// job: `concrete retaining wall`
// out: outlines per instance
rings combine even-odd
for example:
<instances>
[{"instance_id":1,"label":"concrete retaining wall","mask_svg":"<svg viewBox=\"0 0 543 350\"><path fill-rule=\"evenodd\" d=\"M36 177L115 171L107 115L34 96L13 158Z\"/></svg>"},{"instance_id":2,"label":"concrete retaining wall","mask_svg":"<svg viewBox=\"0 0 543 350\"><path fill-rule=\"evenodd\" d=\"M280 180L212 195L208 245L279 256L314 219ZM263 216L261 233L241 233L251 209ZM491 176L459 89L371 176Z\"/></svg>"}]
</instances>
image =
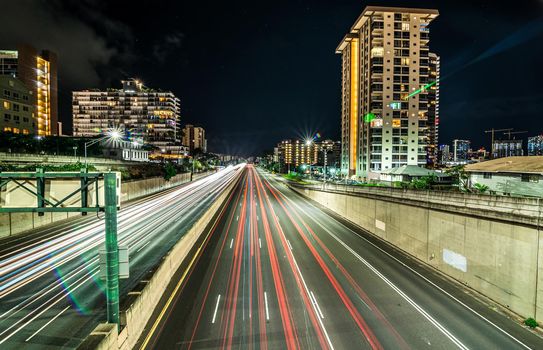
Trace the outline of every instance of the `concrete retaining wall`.
<instances>
[{"instance_id":1,"label":"concrete retaining wall","mask_svg":"<svg viewBox=\"0 0 543 350\"><path fill-rule=\"evenodd\" d=\"M21 234L34 229L73 217L80 216L80 213L47 213L43 216L40 216L36 213L0 213L0 239L7 237ZM160 177L151 178L140 180L121 182L121 202L123 203L140 198L144 196L156 193L190 181L190 173L183 173L172 177L168 182ZM207 172L194 174L194 180L208 175L213 172Z\"/></svg>"},{"instance_id":2,"label":"concrete retaining wall","mask_svg":"<svg viewBox=\"0 0 543 350\"><path fill-rule=\"evenodd\" d=\"M143 281L128 295L127 307L123 308L120 313L122 329L118 335L116 327L109 328L109 332L101 333L99 332L109 325L101 323L82 344L78 349L95 349L124 350L132 349L141 335L152 314L166 290L172 278L185 260L192 256L187 256L190 251L198 240L213 217L230 195L239 178L240 171L238 177L228 186L211 206L176 244L164 258L159 266L148 281ZM101 341L97 341L97 337L101 337ZM117 339L116 343L110 339Z\"/></svg>"},{"instance_id":3,"label":"concrete retaining wall","mask_svg":"<svg viewBox=\"0 0 543 350\"><path fill-rule=\"evenodd\" d=\"M541 217L543 203L533 199L508 198L489 196L473 196L454 193L432 193L404 190L391 196L388 189L383 189L380 197L378 188L354 193L342 192L337 187L330 190L292 186L294 190L319 203L366 230L417 258L447 275L461 282L524 317L534 317L541 323L543 319L543 243L541 239ZM436 197L436 203L432 203L431 197Z\"/></svg>"}]
</instances>

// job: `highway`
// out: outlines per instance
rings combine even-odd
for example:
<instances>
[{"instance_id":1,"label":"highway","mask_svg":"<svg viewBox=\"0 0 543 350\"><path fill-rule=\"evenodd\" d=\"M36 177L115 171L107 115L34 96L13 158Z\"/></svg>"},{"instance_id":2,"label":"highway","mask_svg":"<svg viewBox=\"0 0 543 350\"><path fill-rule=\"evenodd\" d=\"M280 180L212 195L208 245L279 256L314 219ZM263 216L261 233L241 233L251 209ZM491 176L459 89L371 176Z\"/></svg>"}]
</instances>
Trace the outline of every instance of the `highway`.
<instances>
[{"instance_id":1,"label":"highway","mask_svg":"<svg viewBox=\"0 0 543 350\"><path fill-rule=\"evenodd\" d=\"M99 275L98 251L104 242L104 219L90 216L83 219L60 224L29 236L4 242L0 246L0 349L45 349L76 348L98 323L105 321L105 298L103 282ZM130 247L130 278L120 282L121 297L133 288L148 271L152 269L225 188L233 181L243 165L230 167L206 177L132 203L121 209L118 216L119 244Z\"/></svg>"},{"instance_id":2,"label":"highway","mask_svg":"<svg viewBox=\"0 0 543 350\"><path fill-rule=\"evenodd\" d=\"M210 238L185 280L171 282L184 284L172 298L165 294L161 315L150 321L147 328L149 332L140 339L138 346L142 349L253 349L543 349L542 339L468 295L459 287L339 218L293 192L273 175L248 166L227 205L210 232Z\"/></svg>"}]
</instances>

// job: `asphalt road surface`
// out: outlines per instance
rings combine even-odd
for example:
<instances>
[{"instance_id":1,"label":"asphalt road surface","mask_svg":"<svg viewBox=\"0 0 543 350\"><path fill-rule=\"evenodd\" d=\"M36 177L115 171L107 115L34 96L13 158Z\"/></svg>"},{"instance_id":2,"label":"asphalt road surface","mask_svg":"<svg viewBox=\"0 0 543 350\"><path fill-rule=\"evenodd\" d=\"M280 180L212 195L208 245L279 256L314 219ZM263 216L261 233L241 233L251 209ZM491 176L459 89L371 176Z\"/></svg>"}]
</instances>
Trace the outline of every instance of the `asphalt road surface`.
<instances>
[{"instance_id":1,"label":"asphalt road surface","mask_svg":"<svg viewBox=\"0 0 543 350\"><path fill-rule=\"evenodd\" d=\"M104 284L99 275L98 251L104 241L104 219L89 215L86 219L67 222L43 230L32 235L2 242L0 246L0 349L45 349L76 348L98 323L106 321ZM147 272L155 266L165 254L235 178L242 166L230 167L214 174L165 192L145 198L122 208L118 215L118 230L119 244L130 247L130 279L121 280L121 297L133 288Z\"/></svg>"},{"instance_id":2,"label":"asphalt road surface","mask_svg":"<svg viewBox=\"0 0 543 350\"><path fill-rule=\"evenodd\" d=\"M172 298L166 294L160 309L146 327L148 331L140 340L138 347L146 349L214 349L218 348L259 349L543 349L542 339L466 294L462 289L316 205L290 190L274 176L248 166L223 212L210 230L210 238L194 266L190 267L186 279L172 282L182 285Z\"/></svg>"}]
</instances>

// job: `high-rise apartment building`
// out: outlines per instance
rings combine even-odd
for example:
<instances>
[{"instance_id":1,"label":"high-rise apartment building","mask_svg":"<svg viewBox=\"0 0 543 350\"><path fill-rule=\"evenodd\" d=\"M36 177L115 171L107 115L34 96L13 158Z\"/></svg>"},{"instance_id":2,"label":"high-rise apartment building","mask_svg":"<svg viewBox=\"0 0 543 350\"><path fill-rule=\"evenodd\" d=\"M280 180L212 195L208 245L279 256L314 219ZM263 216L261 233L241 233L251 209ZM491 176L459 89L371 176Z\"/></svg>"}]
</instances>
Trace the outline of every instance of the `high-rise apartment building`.
<instances>
[{"instance_id":1,"label":"high-rise apartment building","mask_svg":"<svg viewBox=\"0 0 543 350\"><path fill-rule=\"evenodd\" d=\"M170 146L179 145L181 136L178 129L178 122L180 118L180 100L171 92L157 91L146 87L139 81L133 79L122 81L123 89L109 89L105 91L95 90L73 91L72 107L73 117L73 136L92 137L102 134L107 128L117 127L123 128L130 139L143 141L165 150Z\"/></svg>"},{"instance_id":2,"label":"high-rise apartment building","mask_svg":"<svg viewBox=\"0 0 543 350\"><path fill-rule=\"evenodd\" d=\"M0 50L0 75L5 75L18 78L27 88L33 92L30 96L31 105L35 106L35 111L34 116L36 127L35 131L39 136L57 135L58 121L58 98L57 75L57 58L56 54L48 50L44 50L40 52L34 47L27 45L19 45L16 50Z\"/></svg>"},{"instance_id":3,"label":"high-rise apartment building","mask_svg":"<svg viewBox=\"0 0 543 350\"><path fill-rule=\"evenodd\" d=\"M528 140L528 156L538 156L543 155L543 135L539 135L537 136L529 137Z\"/></svg>"},{"instance_id":4,"label":"high-rise apartment building","mask_svg":"<svg viewBox=\"0 0 543 350\"><path fill-rule=\"evenodd\" d=\"M298 166L305 165L316 165L319 160L319 151L321 148L321 144L316 142L308 144L304 141L298 140L284 140L277 144L279 162L283 171L292 170L290 171L295 171Z\"/></svg>"},{"instance_id":5,"label":"high-rise apartment building","mask_svg":"<svg viewBox=\"0 0 543 350\"><path fill-rule=\"evenodd\" d=\"M438 16L438 10L368 6L363 12L336 49L336 53L342 55L342 145L341 167L343 174L350 176L367 177L369 171L378 171L404 165L432 165L436 162L439 118L439 57L429 52L429 23Z\"/></svg>"},{"instance_id":6,"label":"high-rise apartment building","mask_svg":"<svg viewBox=\"0 0 543 350\"><path fill-rule=\"evenodd\" d=\"M207 151L207 141L205 137L205 132L204 128L200 127L196 127L193 125L187 124L183 129L182 144L188 148L191 155L195 149L199 149L206 154Z\"/></svg>"},{"instance_id":7,"label":"high-rise apartment building","mask_svg":"<svg viewBox=\"0 0 543 350\"><path fill-rule=\"evenodd\" d=\"M468 155L470 148L471 142L468 140L462 140L456 139L454 140L453 141L453 161L456 162L464 162L468 160Z\"/></svg>"}]
</instances>

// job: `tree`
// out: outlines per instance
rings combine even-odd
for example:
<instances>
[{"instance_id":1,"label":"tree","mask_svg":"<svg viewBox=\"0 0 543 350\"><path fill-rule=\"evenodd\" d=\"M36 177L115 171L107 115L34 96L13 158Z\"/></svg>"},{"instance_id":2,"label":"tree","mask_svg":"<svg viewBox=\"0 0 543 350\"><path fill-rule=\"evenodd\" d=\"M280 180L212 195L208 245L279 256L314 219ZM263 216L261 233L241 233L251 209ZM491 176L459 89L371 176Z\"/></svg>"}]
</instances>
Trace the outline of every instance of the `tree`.
<instances>
[{"instance_id":1,"label":"tree","mask_svg":"<svg viewBox=\"0 0 543 350\"><path fill-rule=\"evenodd\" d=\"M170 162L169 162L165 164L164 169L164 178L167 182L168 181L177 174L177 170L175 166Z\"/></svg>"},{"instance_id":2,"label":"tree","mask_svg":"<svg viewBox=\"0 0 543 350\"><path fill-rule=\"evenodd\" d=\"M468 185L469 175L465 172L464 165L458 165L446 170L446 174L447 174L452 177L453 180L453 184L457 185L460 191L467 192L471 191L470 190Z\"/></svg>"}]
</instances>

